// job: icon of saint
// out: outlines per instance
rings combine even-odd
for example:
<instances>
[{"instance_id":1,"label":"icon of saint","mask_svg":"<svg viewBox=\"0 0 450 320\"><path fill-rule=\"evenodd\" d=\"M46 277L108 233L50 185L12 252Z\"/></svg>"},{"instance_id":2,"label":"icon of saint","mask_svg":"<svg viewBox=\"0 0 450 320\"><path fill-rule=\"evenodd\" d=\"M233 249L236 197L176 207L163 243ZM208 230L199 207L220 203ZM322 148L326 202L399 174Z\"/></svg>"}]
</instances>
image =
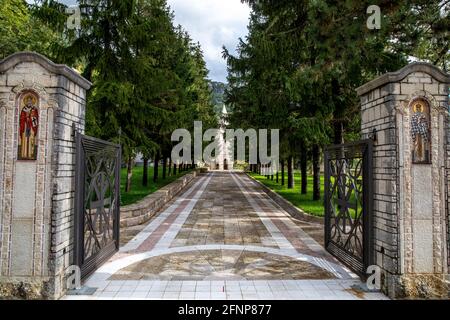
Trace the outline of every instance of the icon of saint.
<instances>
[{"instance_id":1,"label":"icon of saint","mask_svg":"<svg viewBox=\"0 0 450 320\"><path fill-rule=\"evenodd\" d=\"M36 160L37 154L37 136L39 124L39 117L38 110L36 104L38 99L32 94L28 94L23 97L22 104L23 106L20 112L19 121L19 137L18 160Z\"/></svg>"},{"instance_id":2,"label":"icon of saint","mask_svg":"<svg viewBox=\"0 0 450 320\"><path fill-rule=\"evenodd\" d=\"M429 110L428 105L424 100L420 99L412 103L412 109L413 113L411 119L411 132L413 143L413 163L429 163L431 159L430 127L428 114Z\"/></svg>"}]
</instances>

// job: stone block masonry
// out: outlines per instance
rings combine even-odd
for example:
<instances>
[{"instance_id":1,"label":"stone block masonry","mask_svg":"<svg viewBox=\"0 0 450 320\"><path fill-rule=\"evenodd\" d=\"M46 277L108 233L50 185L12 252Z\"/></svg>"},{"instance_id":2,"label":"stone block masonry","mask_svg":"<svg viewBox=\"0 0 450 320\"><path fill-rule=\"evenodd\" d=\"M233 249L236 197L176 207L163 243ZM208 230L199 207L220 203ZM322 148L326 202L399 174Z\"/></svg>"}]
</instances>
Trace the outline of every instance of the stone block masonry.
<instances>
[{"instance_id":1,"label":"stone block masonry","mask_svg":"<svg viewBox=\"0 0 450 320\"><path fill-rule=\"evenodd\" d=\"M363 139L375 136L373 165L374 200L373 223L374 259L383 271L383 291L391 297L445 297L448 291L445 287L445 279L449 272L448 247L449 241L448 226L449 194L448 183L450 160L448 99L449 75L431 65L424 63L413 63L396 72L386 74L357 89L361 102L361 131ZM420 161L416 160L421 156L425 157ZM420 133L418 128L424 128Z\"/></svg>"},{"instance_id":2,"label":"stone block masonry","mask_svg":"<svg viewBox=\"0 0 450 320\"><path fill-rule=\"evenodd\" d=\"M86 91L92 85L72 69L63 65L57 65L41 55L30 52L19 52L0 61L0 297L43 298L58 298L65 292L65 272L73 259L73 245L75 146L73 132L75 127L80 132L84 132L85 122ZM23 113L21 97L29 93L35 97L34 106L38 111L38 117L32 119L33 125L37 125L35 142L37 153L34 159L19 160L19 142L27 141L19 131Z\"/></svg>"}]
</instances>

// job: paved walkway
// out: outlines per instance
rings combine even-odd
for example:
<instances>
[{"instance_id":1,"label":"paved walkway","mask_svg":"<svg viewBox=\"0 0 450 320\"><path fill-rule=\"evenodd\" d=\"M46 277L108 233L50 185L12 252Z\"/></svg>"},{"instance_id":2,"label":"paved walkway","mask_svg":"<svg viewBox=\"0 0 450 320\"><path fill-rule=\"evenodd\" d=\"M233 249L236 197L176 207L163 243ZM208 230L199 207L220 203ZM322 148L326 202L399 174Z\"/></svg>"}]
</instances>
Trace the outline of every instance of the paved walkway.
<instances>
[{"instance_id":1,"label":"paved walkway","mask_svg":"<svg viewBox=\"0 0 450 320\"><path fill-rule=\"evenodd\" d=\"M109 261L95 272L86 282L85 286L98 288L93 296L66 296L67 299L247 299L386 299L380 293L363 293L354 286L361 284L359 279L324 250L321 244L322 226L293 219L270 198L257 183L244 174L233 172L211 172L198 178L179 196L165 207L158 216L145 226L123 231L127 242Z\"/></svg>"}]
</instances>

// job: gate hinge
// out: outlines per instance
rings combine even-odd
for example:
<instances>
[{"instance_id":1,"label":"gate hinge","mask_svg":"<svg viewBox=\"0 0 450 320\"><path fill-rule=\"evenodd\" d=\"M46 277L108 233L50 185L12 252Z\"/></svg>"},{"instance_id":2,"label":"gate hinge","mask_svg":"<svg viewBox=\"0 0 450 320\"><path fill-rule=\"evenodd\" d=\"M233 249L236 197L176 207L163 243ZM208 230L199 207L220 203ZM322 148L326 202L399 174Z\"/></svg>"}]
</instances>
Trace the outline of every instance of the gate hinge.
<instances>
[{"instance_id":1,"label":"gate hinge","mask_svg":"<svg viewBox=\"0 0 450 320\"><path fill-rule=\"evenodd\" d=\"M72 125L72 137L76 137L77 134L81 132L78 130L75 122L73 122Z\"/></svg>"},{"instance_id":2,"label":"gate hinge","mask_svg":"<svg viewBox=\"0 0 450 320\"><path fill-rule=\"evenodd\" d=\"M376 142L377 140L377 132L376 128L373 128L372 132L373 133L369 134L369 139L373 140L373 142Z\"/></svg>"}]
</instances>

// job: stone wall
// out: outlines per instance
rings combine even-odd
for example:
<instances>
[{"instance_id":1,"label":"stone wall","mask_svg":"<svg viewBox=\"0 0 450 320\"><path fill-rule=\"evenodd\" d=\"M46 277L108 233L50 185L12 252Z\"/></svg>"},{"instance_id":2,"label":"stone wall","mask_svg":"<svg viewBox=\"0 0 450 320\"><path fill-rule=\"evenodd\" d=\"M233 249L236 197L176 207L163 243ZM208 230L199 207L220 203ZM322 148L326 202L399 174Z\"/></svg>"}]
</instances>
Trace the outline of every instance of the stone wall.
<instances>
[{"instance_id":1,"label":"stone wall","mask_svg":"<svg viewBox=\"0 0 450 320\"><path fill-rule=\"evenodd\" d=\"M72 263L73 247L73 214L75 151L73 128L84 131L84 126L86 90L92 85L67 66L55 64L39 54L21 51L0 61L0 230L0 285L4 290L1 295L19 295L25 298L58 298L63 292L65 269ZM38 153L35 160L18 160L19 97L25 92L31 92L38 97L39 123L37 138Z\"/></svg>"},{"instance_id":2,"label":"stone wall","mask_svg":"<svg viewBox=\"0 0 450 320\"><path fill-rule=\"evenodd\" d=\"M161 210L163 206L167 203L177 194L182 190L198 175L198 171L193 171L193 172L186 174L175 181L151 194L135 204L121 207L121 214L120 227L129 227L139 225L148 221Z\"/></svg>"},{"instance_id":3,"label":"stone wall","mask_svg":"<svg viewBox=\"0 0 450 320\"><path fill-rule=\"evenodd\" d=\"M448 272L447 253L448 231L448 196L446 171L449 167L448 94L449 76L433 66L425 63L413 63L396 72L386 74L357 89L361 99L361 128L362 138L375 138L373 163L374 193L374 237L375 261L383 270L383 290L392 297L415 296L425 297L446 294L442 280ZM431 164L412 164L411 110L410 102L419 97L425 99L431 107Z\"/></svg>"}]
</instances>

